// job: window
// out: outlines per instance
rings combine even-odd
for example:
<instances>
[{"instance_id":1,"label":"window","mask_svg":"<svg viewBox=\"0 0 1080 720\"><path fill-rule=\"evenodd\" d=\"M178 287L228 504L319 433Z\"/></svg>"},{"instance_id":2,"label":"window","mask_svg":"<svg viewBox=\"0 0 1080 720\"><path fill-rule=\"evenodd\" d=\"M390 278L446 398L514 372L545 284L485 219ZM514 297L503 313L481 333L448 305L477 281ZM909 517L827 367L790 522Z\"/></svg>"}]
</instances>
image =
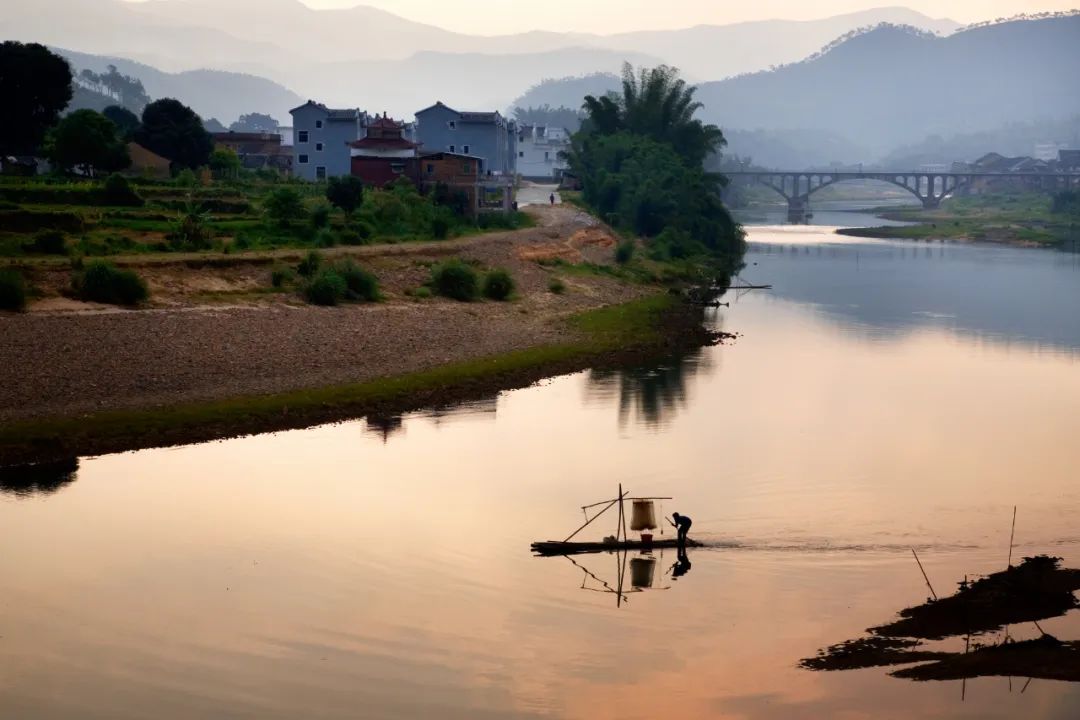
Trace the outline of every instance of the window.
<instances>
[{"instance_id":1,"label":"window","mask_svg":"<svg viewBox=\"0 0 1080 720\"><path fill-rule=\"evenodd\" d=\"M434 164L429 163L426 167L426 171L428 175L434 174Z\"/></svg>"},{"instance_id":2,"label":"window","mask_svg":"<svg viewBox=\"0 0 1080 720\"><path fill-rule=\"evenodd\" d=\"M468 145L464 145L463 148L463 154L470 154L470 146Z\"/></svg>"},{"instance_id":3,"label":"window","mask_svg":"<svg viewBox=\"0 0 1080 720\"><path fill-rule=\"evenodd\" d=\"M392 162L391 165L391 171L395 174L403 174L405 165L401 162Z\"/></svg>"},{"instance_id":4,"label":"window","mask_svg":"<svg viewBox=\"0 0 1080 720\"><path fill-rule=\"evenodd\" d=\"M316 120L315 123L315 128L318 129L322 129L323 127L323 121L321 120Z\"/></svg>"},{"instance_id":5,"label":"window","mask_svg":"<svg viewBox=\"0 0 1080 720\"><path fill-rule=\"evenodd\" d=\"M450 130L456 130L456 121L450 120L452 121L448 121L447 125Z\"/></svg>"},{"instance_id":6,"label":"window","mask_svg":"<svg viewBox=\"0 0 1080 720\"><path fill-rule=\"evenodd\" d=\"M518 157L520 158L524 158L525 154L524 151L519 151L519 153Z\"/></svg>"},{"instance_id":7,"label":"window","mask_svg":"<svg viewBox=\"0 0 1080 720\"><path fill-rule=\"evenodd\" d=\"M550 153L547 151L544 152L544 157L545 161L548 161L550 158Z\"/></svg>"},{"instance_id":8,"label":"window","mask_svg":"<svg viewBox=\"0 0 1080 720\"><path fill-rule=\"evenodd\" d=\"M315 144L315 150L319 152L323 151L324 145L323 147L323 143L320 142Z\"/></svg>"},{"instance_id":9,"label":"window","mask_svg":"<svg viewBox=\"0 0 1080 720\"><path fill-rule=\"evenodd\" d=\"M297 143L307 143L309 140L309 131L305 130L302 130L297 132Z\"/></svg>"},{"instance_id":10,"label":"window","mask_svg":"<svg viewBox=\"0 0 1080 720\"><path fill-rule=\"evenodd\" d=\"M463 162L463 173L466 174L470 174L471 172L471 165L469 162L465 162L464 164Z\"/></svg>"},{"instance_id":11,"label":"window","mask_svg":"<svg viewBox=\"0 0 1080 720\"><path fill-rule=\"evenodd\" d=\"M325 166L316 166L316 179L320 180L325 179L327 174Z\"/></svg>"},{"instance_id":12,"label":"window","mask_svg":"<svg viewBox=\"0 0 1080 720\"><path fill-rule=\"evenodd\" d=\"M306 154L300 154L298 157L298 163L301 164L307 164L309 161L309 156Z\"/></svg>"},{"instance_id":13,"label":"window","mask_svg":"<svg viewBox=\"0 0 1080 720\"><path fill-rule=\"evenodd\" d=\"M454 145L449 145L449 152L451 153L455 153L456 151L456 146Z\"/></svg>"}]
</instances>

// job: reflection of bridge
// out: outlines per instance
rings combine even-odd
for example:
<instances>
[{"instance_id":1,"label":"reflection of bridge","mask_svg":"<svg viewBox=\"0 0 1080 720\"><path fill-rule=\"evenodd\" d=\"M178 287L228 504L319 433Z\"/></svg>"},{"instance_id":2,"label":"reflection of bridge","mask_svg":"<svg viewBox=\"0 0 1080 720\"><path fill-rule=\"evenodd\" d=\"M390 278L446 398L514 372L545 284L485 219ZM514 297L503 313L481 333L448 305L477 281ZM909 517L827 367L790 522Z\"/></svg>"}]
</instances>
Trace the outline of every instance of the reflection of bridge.
<instances>
[{"instance_id":1,"label":"reflection of bridge","mask_svg":"<svg viewBox=\"0 0 1080 720\"><path fill-rule=\"evenodd\" d=\"M1007 179L1021 181L1025 186L1043 190L1067 189L1074 186L1080 187L1080 172L1066 173L978 173L909 171L891 172L873 172L765 171L734 171L723 173L733 180L743 179L768 186L788 200L789 220L793 222L804 222L809 215L809 196L816 191L839 182L854 180L874 180L886 182L905 189L917 197L925 208L932 209L940 205L941 200L960 189L973 186L980 179Z\"/></svg>"}]
</instances>

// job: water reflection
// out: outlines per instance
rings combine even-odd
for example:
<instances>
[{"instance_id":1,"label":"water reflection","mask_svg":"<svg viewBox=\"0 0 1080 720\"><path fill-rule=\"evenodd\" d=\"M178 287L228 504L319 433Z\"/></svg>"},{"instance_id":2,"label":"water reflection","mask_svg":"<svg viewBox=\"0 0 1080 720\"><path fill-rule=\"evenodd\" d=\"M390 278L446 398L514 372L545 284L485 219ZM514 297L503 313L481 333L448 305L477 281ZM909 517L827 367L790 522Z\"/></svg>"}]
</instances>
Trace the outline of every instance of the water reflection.
<instances>
[{"instance_id":1,"label":"water reflection","mask_svg":"<svg viewBox=\"0 0 1080 720\"><path fill-rule=\"evenodd\" d=\"M698 374L709 375L713 368L714 354L701 350L672 356L656 364L625 369L593 369L588 372L586 388L587 402L616 400L619 426L641 425L654 429L665 426L679 410L686 406L688 398L688 380Z\"/></svg>"},{"instance_id":2,"label":"water reflection","mask_svg":"<svg viewBox=\"0 0 1080 720\"><path fill-rule=\"evenodd\" d=\"M24 498L36 495L51 495L76 480L80 462L75 457L53 462L19 466L0 467L0 492L9 493L17 497Z\"/></svg>"},{"instance_id":3,"label":"water reflection","mask_svg":"<svg viewBox=\"0 0 1080 720\"><path fill-rule=\"evenodd\" d=\"M370 415L365 418L365 430L370 433L380 437L385 444L391 436L404 431L402 415Z\"/></svg>"},{"instance_id":4,"label":"water reflection","mask_svg":"<svg viewBox=\"0 0 1080 720\"><path fill-rule=\"evenodd\" d=\"M870 635L822 649L816 657L802 660L800 666L812 670L846 670L916 663L924 663L892 672L894 677L918 680L954 680L994 676L1014 676L1080 682L1080 641L1062 641L1044 631L1040 621L1062 616L1080 606L1074 594L1080 587L1080 570L1062 569L1059 558L1041 556L1025 558L1019 565L969 583L966 577L953 596L927 599L927 603L900 611L900 619L869 630ZM964 637L963 650L928 645L926 641L936 641ZM1013 627L1031 625L1036 636L1028 639L1016 639ZM995 632L999 635L988 640L973 639Z\"/></svg>"},{"instance_id":5,"label":"water reflection","mask_svg":"<svg viewBox=\"0 0 1080 720\"><path fill-rule=\"evenodd\" d=\"M747 257L757 279L773 284L772 296L811 306L847 330L879 337L892 337L928 327L944 329L958 336L994 342L1007 342L1076 354L1080 349L1080 322L1074 317L1063 323L1057 308L1080 306L1080 255L1001 246L857 240L824 233L819 227L797 232L784 228L763 228L756 232Z\"/></svg>"}]
</instances>

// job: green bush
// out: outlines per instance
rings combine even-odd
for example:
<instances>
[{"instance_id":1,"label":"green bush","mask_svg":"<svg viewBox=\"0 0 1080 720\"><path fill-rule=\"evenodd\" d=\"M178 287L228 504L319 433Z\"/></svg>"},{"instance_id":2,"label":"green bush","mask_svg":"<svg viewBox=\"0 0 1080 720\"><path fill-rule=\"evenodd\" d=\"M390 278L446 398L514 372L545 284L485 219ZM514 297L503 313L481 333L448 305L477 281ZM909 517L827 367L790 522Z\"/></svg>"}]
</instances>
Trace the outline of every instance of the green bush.
<instances>
[{"instance_id":1,"label":"green bush","mask_svg":"<svg viewBox=\"0 0 1080 720\"><path fill-rule=\"evenodd\" d=\"M406 294L418 299L427 299L432 297L432 292L430 288L426 286L422 286L406 292Z\"/></svg>"},{"instance_id":2,"label":"green bush","mask_svg":"<svg viewBox=\"0 0 1080 720\"><path fill-rule=\"evenodd\" d=\"M271 283L273 287L278 288L283 287L286 283L290 282L294 279L295 273L291 268L283 267L275 267L271 273Z\"/></svg>"},{"instance_id":3,"label":"green bush","mask_svg":"<svg viewBox=\"0 0 1080 720\"><path fill-rule=\"evenodd\" d=\"M507 300L513 293L516 286L513 278L508 271L501 269L494 269L486 274L484 280L482 290L484 296L489 299L500 301Z\"/></svg>"},{"instance_id":4,"label":"green bush","mask_svg":"<svg viewBox=\"0 0 1080 720\"><path fill-rule=\"evenodd\" d=\"M549 291L555 294L563 294L566 289L565 283L560 278L554 277L549 281L548 286Z\"/></svg>"},{"instance_id":5,"label":"green bush","mask_svg":"<svg viewBox=\"0 0 1080 720\"><path fill-rule=\"evenodd\" d=\"M337 238L333 232L328 228L325 227L318 230L316 233L313 241L316 247L325 248L334 247L337 243Z\"/></svg>"},{"instance_id":6,"label":"green bush","mask_svg":"<svg viewBox=\"0 0 1080 720\"><path fill-rule=\"evenodd\" d=\"M477 298L479 287L479 281L477 273L472 267L455 258L433 266L431 273L431 285L434 292L442 296L462 301L471 301Z\"/></svg>"},{"instance_id":7,"label":"green bush","mask_svg":"<svg viewBox=\"0 0 1080 720\"><path fill-rule=\"evenodd\" d=\"M313 277L322 265L322 257L317 251L310 251L304 259L297 265L297 271L301 276L308 277Z\"/></svg>"},{"instance_id":8,"label":"green bush","mask_svg":"<svg viewBox=\"0 0 1080 720\"><path fill-rule=\"evenodd\" d=\"M17 271L10 269L0 269L0 309L14 311L19 311L25 308L26 301L26 288L22 275Z\"/></svg>"},{"instance_id":9,"label":"green bush","mask_svg":"<svg viewBox=\"0 0 1080 720\"><path fill-rule=\"evenodd\" d=\"M123 305L134 305L146 299L149 295L146 283L135 271L127 269L119 269L110 263L102 261L95 261L87 264L83 270L76 275L74 284L79 296L84 300Z\"/></svg>"},{"instance_id":10,"label":"green bush","mask_svg":"<svg viewBox=\"0 0 1080 720\"><path fill-rule=\"evenodd\" d=\"M142 206L145 202L135 191L125 177L114 172L106 178L103 188L103 199L106 205L123 206Z\"/></svg>"},{"instance_id":11,"label":"green bush","mask_svg":"<svg viewBox=\"0 0 1080 720\"><path fill-rule=\"evenodd\" d=\"M263 199L263 206L266 214L271 221L282 227L288 227L294 222L304 219L306 211L299 193L295 188L285 186L274 189Z\"/></svg>"},{"instance_id":12,"label":"green bush","mask_svg":"<svg viewBox=\"0 0 1080 720\"><path fill-rule=\"evenodd\" d=\"M626 239L619 242L615 251L615 259L618 264L626 264L632 259L635 249L634 240Z\"/></svg>"},{"instance_id":13,"label":"green bush","mask_svg":"<svg viewBox=\"0 0 1080 720\"><path fill-rule=\"evenodd\" d=\"M313 207L310 211L309 219L312 226L316 229L322 229L328 227L330 220L331 207L325 203L319 203Z\"/></svg>"},{"instance_id":14,"label":"green bush","mask_svg":"<svg viewBox=\"0 0 1080 720\"><path fill-rule=\"evenodd\" d=\"M198 179L193 170L189 168L185 168L176 175L174 180L175 186L186 188L192 188L198 185Z\"/></svg>"},{"instance_id":15,"label":"green bush","mask_svg":"<svg viewBox=\"0 0 1080 720\"><path fill-rule=\"evenodd\" d=\"M63 255L67 253L66 242L66 237L63 232L56 230L42 230L35 234L33 241L23 245L25 251L35 253L59 255Z\"/></svg>"},{"instance_id":16,"label":"green bush","mask_svg":"<svg viewBox=\"0 0 1080 720\"><path fill-rule=\"evenodd\" d=\"M338 304L345 299L348 289L346 280L332 269L324 269L317 274L308 284L305 289L305 295L308 301L316 305L333 306Z\"/></svg>"},{"instance_id":17,"label":"green bush","mask_svg":"<svg viewBox=\"0 0 1080 720\"><path fill-rule=\"evenodd\" d=\"M347 287L346 294L346 299L374 302L380 299L378 280L374 274L362 268L351 260L345 260L335 265L332 269L344 279Z\"/></svg>"}]
</instances>

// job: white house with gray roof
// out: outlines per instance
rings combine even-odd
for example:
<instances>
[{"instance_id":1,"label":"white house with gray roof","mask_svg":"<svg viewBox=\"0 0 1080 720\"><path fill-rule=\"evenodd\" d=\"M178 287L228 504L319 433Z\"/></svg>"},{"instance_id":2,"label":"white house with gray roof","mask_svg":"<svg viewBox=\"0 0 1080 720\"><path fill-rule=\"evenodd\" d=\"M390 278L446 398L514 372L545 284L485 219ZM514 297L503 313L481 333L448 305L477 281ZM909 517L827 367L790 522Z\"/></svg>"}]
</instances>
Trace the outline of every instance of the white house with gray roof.
<instances>
[{"instance_id":1,"label":"white house with gray roof","mask_svg":"<svg viewBox=\"0 0 1080 720\"><path fill-rule=\"evenodd\" d=\"M367 114L357 109L334 109L312 100L290 111L293 119L293 175L309 181L323 180L329 177L346 176L351 173L350 143L364 137L364 128L367 122Z\"/></svg>"},{"instance_id":2,"label":"white house with gray roof","mask_svg":"<svg viewBox=\"0 0 1080 720\"><path fill-rule=\"evenodd\" d=\"M517 173L524 178L535 180L558 180L568 165L559 155L570 148L570 134L567 129L553 126L537 126L523 125L518 127L517 162Z\"/></svg>"}]
</instances>

